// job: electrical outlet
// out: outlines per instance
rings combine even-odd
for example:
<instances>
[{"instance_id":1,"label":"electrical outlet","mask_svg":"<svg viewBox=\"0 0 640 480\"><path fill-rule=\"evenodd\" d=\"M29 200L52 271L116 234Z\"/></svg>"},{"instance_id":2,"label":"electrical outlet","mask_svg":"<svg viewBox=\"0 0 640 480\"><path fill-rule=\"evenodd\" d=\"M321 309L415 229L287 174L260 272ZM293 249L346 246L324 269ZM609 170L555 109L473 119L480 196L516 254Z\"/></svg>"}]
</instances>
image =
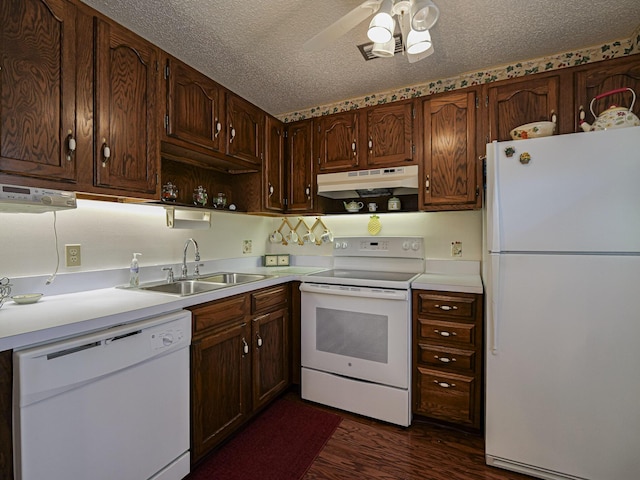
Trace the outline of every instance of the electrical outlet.
<instances>
[{"instance_id":1,"label":"electrical outlet","mask_svg":"<svg viewBox=\"0 0 640 480\"><path fill-rule=\"evenodd\" d=\"M242 250L243 254L248 254L252 252L252 241L250 240L243 240L243 245Z\"/></svg>"},{"instance_id":2,"label":"electrical outlet","mask_svg":"<svg viewBox=\"0 0 640 480\"><path fill-rule=\"evenodd\" d=\"M81 266L81 244L70 244L66 245L65 244L66 264L67 267L77 267Z\"/></svg>"},{"instance_id":3,"label":"electrical outlet","mask_svg":"<svg viewBox=\"0 0 640 480\"><path fill-rule=\"evenodd\" d=\"M280 266L289 266L290 264L290 255L288 254L284 255L278 255L277 258L277 264Z\"/></svg>"},{"instance_id":4,"label":"electrical outlet","mask_svg":"<svg viewBox=\"0 0 640 480\"><path fill-rule=\"evenodd\" d=\"M270 255L268 254L264 256L264 265L267 266L277 266L278 255Z\"/></svg>"},{"instance_id":5,"label":"electrical outlet","mask_svg":"<svg viewBox=\"0 0 640 480\"><path fill-rule=\"evenodd\" d=\"M462 242L458 241L455 241L451 242L451 256L454 257L461 257L462 255Z\"/></svg>"}]
</instances>

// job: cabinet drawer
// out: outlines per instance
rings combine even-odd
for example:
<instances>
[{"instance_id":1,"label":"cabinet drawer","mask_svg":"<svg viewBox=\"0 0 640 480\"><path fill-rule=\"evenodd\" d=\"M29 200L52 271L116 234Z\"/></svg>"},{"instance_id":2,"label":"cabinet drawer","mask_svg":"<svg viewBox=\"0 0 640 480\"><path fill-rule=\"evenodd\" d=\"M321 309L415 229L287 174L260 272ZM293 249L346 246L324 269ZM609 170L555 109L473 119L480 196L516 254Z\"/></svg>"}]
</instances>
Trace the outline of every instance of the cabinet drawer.
<instances>
[{"instance_id":1,"label":"cabinet drawer","mask_svg":"<svg viewBox=\"0 0 640 480\"><path fill-rule=\"evenodd\" d=\"M419 318L417 328L417 341L429 340L444 345L453 344L457 344L471 347L475 347L476 337L476 327L474 324Z\"/></svg>"},{"instance_id":2,"label":"cabinet drawer","mask_svg":"<svg viewBox=\"0 0 640 480\"><path fill-rule=\"evenodd\" d=\"M445 368L452 368L460 370L468 370L472 375L476 370L476 352L472 350L466 350L433 345L418 344L418 362L423 364Z\"/></svg>"},{"instance_id":3,"label":"cabinet drawer","mask_svg":"<svg viewBox=\"0 0 640 480\"><path fill-rule=\"evenodd\" d=\"M441 316L463 318L471 320L475 319L476 303L476 298L473 294L467 295L461 294L453 295L429 293L418 293L418 313L425 315L436 315Z\"/></svg>"},{"instance_id":4,"label":"cabinet drawer","mask_svg":"<svg viewBox=\"0 0 640 480\"><path fill-rule=\"evenodd\" d=\"M238 295L199 306L190 309L193 315L193 328L194 334L212 327L223 324L231 320L244 317L247 313L247 295Z\"/></svg>"},{"instance_id":5,"label":"cabinet drawer","mask_svg":"<svg viewBox=\"0 0 640 480\"><path fill-rule=\"evenodd\" d=\"M288 303L288 285L281 285L276 287L264 289L251 294L251 314L262 313L274 310L280 308Z\"/></svg>"},{"instance_id":6,"label":"cabinet drawer","mask_svg":"<svg viewBox=\"0 0 640 480\"><path fill-rule=\"evenodd\" d=\"M454 374L433 369L418 368L416 413L452 422L472 425L476 422L474 404L476 382L474 377Z\"/></svg>"}]
</instances>

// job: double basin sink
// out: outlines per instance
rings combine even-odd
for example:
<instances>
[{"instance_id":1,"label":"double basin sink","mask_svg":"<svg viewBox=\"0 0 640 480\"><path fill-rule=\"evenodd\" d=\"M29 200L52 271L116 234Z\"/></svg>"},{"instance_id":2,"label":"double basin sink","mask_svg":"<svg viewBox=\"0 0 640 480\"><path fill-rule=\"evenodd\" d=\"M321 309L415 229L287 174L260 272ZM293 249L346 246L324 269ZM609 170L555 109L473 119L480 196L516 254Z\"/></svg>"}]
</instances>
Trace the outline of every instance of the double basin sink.
<instances>
[{"instance_id":1,"label":"double basin sink","mask_svg":"<svg viewBox=\"0 0 640 480\"><path fill-rule=\"evenodd\" d=\"M193 279L181 279L170 282L161 283L155 282L140 285L136 290L148 291L168 294L182 296L187 296L212 291L222 288L271 278L271 275L235 273L228 273L217 273L210 275L206 275Z\"/></svg>"}]
</instances>

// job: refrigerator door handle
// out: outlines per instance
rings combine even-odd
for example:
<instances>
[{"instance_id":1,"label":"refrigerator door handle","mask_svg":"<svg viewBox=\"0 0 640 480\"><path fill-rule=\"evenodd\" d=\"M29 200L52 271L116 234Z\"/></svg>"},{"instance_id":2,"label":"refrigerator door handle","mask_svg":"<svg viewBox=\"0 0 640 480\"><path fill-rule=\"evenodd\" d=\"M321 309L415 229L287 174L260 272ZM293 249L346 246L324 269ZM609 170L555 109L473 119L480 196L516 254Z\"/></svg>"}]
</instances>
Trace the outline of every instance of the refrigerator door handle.
<instances>
[{"instance_id":1,"label":"refrigerator door handle","mask_svg":"<svg viewBox=\"0 0 640 480\"><path fill-rule=\"evenodd\" d=\"M501 251L500 223L500 204L499 191L496 187L498 182L499 172L499 156L498 143L495 141L487 147L486 179L487 185L487 247L490 252L497 252Z\"/></svg>"},{"instance_id":2,"label":"refrigerator door handle","mask_svg":"<svg viewBox=\"0 0 640 480\"><path fill-rule=\"evenodd\" d=\"M493 355L497 355L499 348L499 320L498 311L499 313L501 287L500 282L501 276L500 271L501 255L490 255L491 261L490 273L491 279L491 289L489 293L488 309L489 329L489 349Z\"/></svg>"}]
</instances>

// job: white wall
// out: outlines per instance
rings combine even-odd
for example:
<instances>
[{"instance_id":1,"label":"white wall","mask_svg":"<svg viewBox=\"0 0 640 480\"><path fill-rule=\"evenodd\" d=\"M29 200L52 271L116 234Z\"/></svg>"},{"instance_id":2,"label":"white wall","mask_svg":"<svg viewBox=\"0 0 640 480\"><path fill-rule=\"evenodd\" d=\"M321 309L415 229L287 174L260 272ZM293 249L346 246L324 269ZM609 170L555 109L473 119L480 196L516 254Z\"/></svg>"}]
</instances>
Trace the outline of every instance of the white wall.
<instances>
[{"instance_id":1,"label":"white wall","mask_svg":"<svg viewBox=\"0 0 640 480\"><path fill-rule=\"evenodd\" d=\"M171 229L165 226L165 210L160 206L154 206L80 200L76 210L58 212L57 217L58 249L60 253L60 273L84 272L128 267L133 252L142 252L141 267L180 263L186 238L193 237L198 241L203 261L230 258L245 258L249 256L261 256L265 253L289 253L293 255L331 255L332 244L319 246L277 245L268 243L268 234L280 226L283 217L265 217L225 212L212 212L212 227L208 230L193 230ZM18 214L0 213L0 276L19 277L52 274L56 266L56 254L52 212L41 214ZM382 225L381 235L412 235L425 237L426 257L450 259L451 241L461 241L463 245L463 260L481 260L481 213L477 211L466 212L400 213L379 215ZM321 217L336 236L367 235L368 214L347 214ZM64 244L82 244L82 267L68 268L64 266ZM242 240L252 240L252 254L242 254ZM305 221L311 226L317 217L304 217ZM299 217L289 217L290 222L295 226ZM191 249L188 258L192 261Z\"/></svg>"},{"instance_id":2,"label":"white wall","mask_svg":"<svg viewBox=\"0 0 640 480\"><path fill-rule=\"evenodd\" d=\"M198 242L202 260L242 257L242 240L252 240L252 256L260 256L264 254L271 219L227 212L212 212L211 229L205 230L170 229L166 225L164 208L158 206L79 200L77 210L57 212L57 228L60 257L60 273L80 272L119 268L128 268L133 252L141 252L140 265L144 266L177 263L182 261L183 249L186 239L192 237ZM18 214L0 213L0 276L17 277L52 274L56 265L56 254L52 212L40 214ZM64 266L64 244L82 244L81 267L68 268ZM188 259L193 261L193 249L189 248Z\"/></svg>"}]
</instances>

